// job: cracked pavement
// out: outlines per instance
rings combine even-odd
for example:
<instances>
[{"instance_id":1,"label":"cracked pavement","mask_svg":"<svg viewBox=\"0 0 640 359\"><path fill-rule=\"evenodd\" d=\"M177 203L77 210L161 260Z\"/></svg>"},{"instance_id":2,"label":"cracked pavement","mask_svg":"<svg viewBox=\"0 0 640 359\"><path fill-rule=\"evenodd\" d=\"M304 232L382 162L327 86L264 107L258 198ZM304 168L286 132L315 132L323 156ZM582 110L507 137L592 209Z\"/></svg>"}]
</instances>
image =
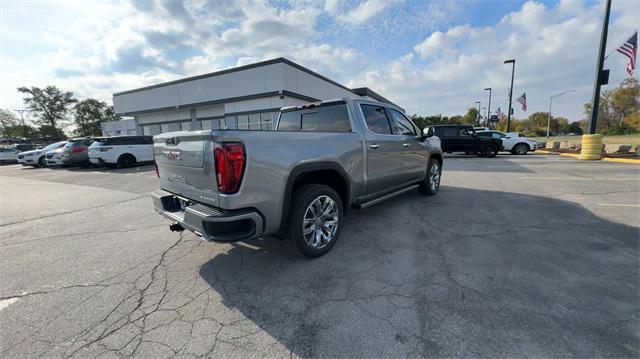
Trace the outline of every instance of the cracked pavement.
<instances>
[{"instance_id":1,"label":"cracked pavement","mask_svg":"<svg viewBox=\"0 0 640 359\"><path fill-rule=\"evenodd\" d=\"M506 155L491 159L460 156L446 157L440 194L426 198L410 192L378 206L348 213L339 242L328 255L312 261L297 256L275 238L230 244L210 244L185 231L181 234L168 231L168 222L155 213L147 193L158 186L151 165L126 170L24 169L16 165L0 166L0 357L40 358L135 357L169 358L272 357L638 357L640 353L640 276L639 253L640 203L640 167L626 164L583 162L572 159L537 155L519 157Z\"/></svg>"}]
</instances>

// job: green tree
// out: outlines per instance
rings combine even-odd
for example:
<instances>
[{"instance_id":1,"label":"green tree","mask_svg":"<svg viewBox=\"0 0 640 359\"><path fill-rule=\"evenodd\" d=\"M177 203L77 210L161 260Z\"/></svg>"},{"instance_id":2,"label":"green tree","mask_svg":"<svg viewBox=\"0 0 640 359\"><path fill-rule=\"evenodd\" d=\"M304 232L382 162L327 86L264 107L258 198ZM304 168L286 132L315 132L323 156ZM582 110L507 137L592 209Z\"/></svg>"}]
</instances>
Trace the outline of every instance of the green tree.
<instances>
[{"instance_id":1,"label":"green tree","mask_svg":"<svg viewBox=\"0 0 640 359\"><path fill-rule=\"evenodd\" d=\"M467 124L473 125L477 124L479 116L479 113L477 108L468 108L467 111L466 115L464 117L464 123Z\"/></svg>"},{"instance_id":2,"label":"green tree","mask_svg":"<svg viewBox=\"0 0 640 359\"><path fill-rule=\"evenodd\" d=\"M88 98L76 103L74 107L74 115L76 127L75 134L78 136L96 136L101 135L101 125L103 122L116 120L119 118L114 112L113 107L102 101L91 98Z\"/></svg>"},{"instance_id":3,"label":"green tree","mask_svg":"<svg viewBox=\"0 0 640 359\"><path fill-rule=\"evenodd\" d=\"M583 130L582 130L580 122L570 122L567 129L567 133L572 133L576 134L581 135L583 134Z\"/></svg>"},{"instance_id":4,"label":"green tree","mask_svg":"<svg viewBox=\"0 0 640 359\"><path fill-rule=\"evenodd\" d=\"M0 133L5 134L5 129L9 127L12 127L18 125L19 121L15 114L11 111L6 109L0 109Z\"/></svg>"},{"instance_id":5,"label":"green tree","mask_svg":"<svg viewBox=\"0 0 640 359\"><path fill-rule=\"evenodd\" d=\"M597 126L596 131L605 134L622 134L627 133L640 132L640 127L635 124L636 114L640 109L640 82L634 78L628 78L621 83L618 87L612 90L607 90L603 92L599 100L599 110L597 116ZM585 115L590 116L592 106L590 102L584 105L584 111ZM588 119L584 119L584 127L588 126Z\"/></svg>"},{"instance_id":6,"label":"green tree","mask_svg":"<svg viewBox=\"0 0 640 359\"><path fill-rule=\"evenodd\" d=\"M36 123L42 126L46 125L55 130L61 130L62 125L68 120L68 114L71 105L78 101L73 98L73 93L61 90L55 86L50 85L44 88L32 87L21 87L17 90L26 95L23 100L27 108L32 111L36 119Z\"/></svg>"}]
</instances>

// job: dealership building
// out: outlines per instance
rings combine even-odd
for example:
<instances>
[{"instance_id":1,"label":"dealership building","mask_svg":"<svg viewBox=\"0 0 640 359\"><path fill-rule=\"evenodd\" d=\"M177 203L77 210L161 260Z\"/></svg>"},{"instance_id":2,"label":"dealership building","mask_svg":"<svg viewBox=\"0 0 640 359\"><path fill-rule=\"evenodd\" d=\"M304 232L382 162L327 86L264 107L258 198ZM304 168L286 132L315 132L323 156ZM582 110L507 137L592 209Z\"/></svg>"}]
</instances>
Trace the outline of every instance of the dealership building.
<instances>
[{"instance_id":1,"label":"dealership building","mask_svg":"<svg viewBox=\"0 0 640 359\"><path fill-rule=\"evenodd\" d=\"M132 118L121 124L108 123L103 126L104 135L129 134L153 135L171 131L227 128L234 129L272 130L281 107L343 97L369 99L390 103L390 101L366 87L350 89L313 71L284 58L270 60L211 73L112 94L116 114Z\"/></svg>"}]
</instances>

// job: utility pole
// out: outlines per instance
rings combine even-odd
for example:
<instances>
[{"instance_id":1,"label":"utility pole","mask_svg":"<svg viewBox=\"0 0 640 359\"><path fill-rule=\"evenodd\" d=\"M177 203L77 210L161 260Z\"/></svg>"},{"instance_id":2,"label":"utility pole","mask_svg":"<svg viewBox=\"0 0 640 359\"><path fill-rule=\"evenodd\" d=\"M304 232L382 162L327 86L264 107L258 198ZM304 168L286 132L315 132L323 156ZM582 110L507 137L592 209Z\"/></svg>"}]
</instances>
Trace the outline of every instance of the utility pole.
<instances>
[{"instance_id":1,"label":"utility pole","mask_svg":"<svg viewBox=\"0 0 640 359\"><path fill-rule=\"evenodd\" d=\"M606 3L605 13L601 35L600 44L598 55L596 74L595 76L590 119L589 123L588 134L595 134L597 126L597 118L599 110L599 102L601 85L608 83L609 70L603 70L604 57L606 49L606 45L611 4L611 0L607 0Z\"/></svg>"},{"instance_id":2,"label":"utility pole","mask_svg":"<svg viewBox=\"0 0 640 359\"><path fill-rule=\"evenodd\" d=\"M481 115L480 112L481 102L479 101L474 102L477 104L478 104L478 108L477 112L476 121L479 122L479 119ZM473 127L473 124L472 125Z\"/></svg>"},{"instance_id":3,"label":"utility pole","mask_svg":"<svg viewBox=\"0 0 640 359\"><path fill-rule=\"evenodd\" d=\"M489 98L487 110L487 115L486 119L488 123L489 116L491 116L491 102L492 92L492 88L489 87L484 89L486 92L488 89L489 93Z\"/></svg>"},{"instance_id":4,"label":"utility pole","mask_svg":"<svg viewBox=\"0 0 640 359\"><path fill-rule=\"evenodd\" d=\"M550 96L549 106L548 119L546 135L547 140L550 136L550 122L552 118L551 112L552 106L552 102L553 98L555 98L571 92L573 92L576 90L570 90L554 95Z\"/></svg>"},{"instance_id":5,"label":"utility pole","mask_svg":"<svg viewBox=\"0 0 640 359\"><path fill-rule=\"evenodd\" d=\"M510 132L510 124L512 109L512 104L513 84L514 80L515 64L516 60L514 59L509 59L511 60L506 60L505 59L504 64L511 63L512 65L511 83L510 87L509 96L509 103L507 121L507 128L506 132Z\"/></svg>"}]
</instances>

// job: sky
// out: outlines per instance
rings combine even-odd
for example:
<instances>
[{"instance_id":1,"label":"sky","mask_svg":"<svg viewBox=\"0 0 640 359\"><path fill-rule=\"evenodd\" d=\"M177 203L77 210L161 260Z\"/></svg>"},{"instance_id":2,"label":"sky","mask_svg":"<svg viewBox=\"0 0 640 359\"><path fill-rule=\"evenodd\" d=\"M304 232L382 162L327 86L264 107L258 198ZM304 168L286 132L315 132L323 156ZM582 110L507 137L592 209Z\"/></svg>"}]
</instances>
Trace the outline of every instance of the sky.
<instances>
[{"instance_id":1,"label":"sky","mask_svg":"<svg viewBox=\"0 0 640 359\"><path fill-rule=\"evenodd\" d=\"M283 56L349 87L367 86L404 108L409 114L430 115L448 115L463 114L478 101L487 107L489 86L493 89L492 112L499 106L506 113L511 66L502 63L507 59L516 59L514 90L515 117L523 118L537 111L548 111L550 95L570 90L574 91L554 100L552 114L574 121L584 118L583 104L591 100L597 53L604 10L604 0L517 1L513 0L367 0L361 1L339 0L243 1L188 0L184 1L136 0L88 1L0 0L0 108L23 109L22 98L16 87L55 85L74 94L79 99L94 97L112 104L112 93ZM640 23L640 0L613 0L607 53L611 52L635 31ZM627 77L625 57L615 52L606 60L605 68L610 68L610 83L602 89L612 89ZM526 91L528 112L521 110L515 99Z\"/></svg>"}]
</instances>

